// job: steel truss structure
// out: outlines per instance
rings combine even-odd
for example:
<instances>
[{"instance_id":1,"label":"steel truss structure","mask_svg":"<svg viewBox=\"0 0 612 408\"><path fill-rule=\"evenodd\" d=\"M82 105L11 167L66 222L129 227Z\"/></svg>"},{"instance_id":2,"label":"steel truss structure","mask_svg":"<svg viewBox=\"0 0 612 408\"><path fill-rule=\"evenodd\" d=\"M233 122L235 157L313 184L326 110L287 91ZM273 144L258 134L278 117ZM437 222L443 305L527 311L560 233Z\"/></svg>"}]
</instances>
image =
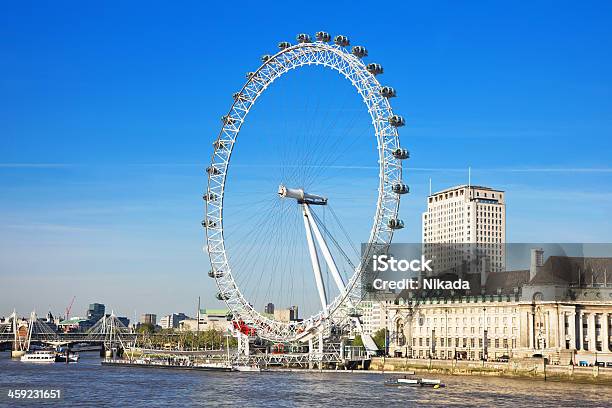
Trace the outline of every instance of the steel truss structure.
<instances>
[{"instance_id":1,"label":"steel truss structure","mask_svg":"<svg viewBox=\"0 0 612 408\"><path fill-rule=\"evenodd\" d=\"M75 343L102 343L107 350L116 347L121 347L125 349L128 342L132 342L136 339L137 335L133 333L118 320L114 313L103 317L85 333L58 333L50 326L43 321L39 320L35 312L32 312L28 320L22 321L18 318L15 311L8 318L10 325L6 325L0 329L0 343L5 342L12 342L14 351L28 351L32 342L37 342L57 346Z\"/></svg>"},{"instance_id":2,"label":"steel truss structure","mask_svg":"<svg viewBox=\"0 0 612 408\"><path fill-rule=\"evenodd\" d=\"M305 33L298 36L299 44L279 43L280 51L273 55L267 55L262 58L263 64L255 71L247 74L247 80L241 90L234 95L234 100L228 112L222 119L223 124L215 143L210 166L207 168L208 186L205 196L205 218L202 223L206 230L207 250L212 268L208 275L216 280L219 291L217 298L225 301L235 321L240 321L254 329L259 337L269 340L286 342L299 341L305 342L317 337L334 325L352 325L349 309L358 304L361 298L360 278L364 268L364 259L368 259L373 252L389 245L392 239L394 230L404 224L397 218L401 195L409 190L402 182L402 160L407 158L407 151L400 147L397 127L404 125L404 118L394 114L389 101L395 94L393 88L381 86L375 75L382 73L382 67L378 64L365 65L361 58L368 55L364 47L347 48L349 41L345 36L337 36L334 43L328 43L331 38L327 33L320 32L313 43ZM350 81L366 105L371 117L377 144L379 171L378 198L367 248L349 281L344 284L344 290L318 313L300 322L282 322L271 319L257 312L244 296L235 281L225 248L223 224L223 204L225 185L233 149L248 114L259 97L276 79L291 70L312 65L319 65L336 71ZM305 218L309 209L304 206ZM305 224L308 231L314 226ZM325 298L321 296L322 304Z\"/></svg>"}]
</instances>

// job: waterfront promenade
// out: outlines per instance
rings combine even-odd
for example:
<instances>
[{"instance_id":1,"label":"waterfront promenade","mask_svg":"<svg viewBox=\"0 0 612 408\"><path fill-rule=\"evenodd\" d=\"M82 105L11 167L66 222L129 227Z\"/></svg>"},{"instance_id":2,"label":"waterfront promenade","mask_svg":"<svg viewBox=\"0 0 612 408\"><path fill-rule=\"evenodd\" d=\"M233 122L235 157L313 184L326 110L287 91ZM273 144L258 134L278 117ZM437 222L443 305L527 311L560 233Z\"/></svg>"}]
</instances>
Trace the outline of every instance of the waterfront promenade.
<instances>
[{"instance_id":1,"label":"waterfront promenade","mask_svg":"<svg viewBox=\"0 0 612 408\"><path fill-rule=\"evenodd\" d=\"M386 358L378 357L371 360L370 369L386 372L409 371L455 375L501 377L525 378L538 379L550 381L560 381L583 382L612 385L612 368L602 368L597 366L583 367L572 365L555 365L545 364L544 358L532 358L511 360L507 362L497 362L462 360L411 359L403 358Z\"/></svg>"}]
</instances>

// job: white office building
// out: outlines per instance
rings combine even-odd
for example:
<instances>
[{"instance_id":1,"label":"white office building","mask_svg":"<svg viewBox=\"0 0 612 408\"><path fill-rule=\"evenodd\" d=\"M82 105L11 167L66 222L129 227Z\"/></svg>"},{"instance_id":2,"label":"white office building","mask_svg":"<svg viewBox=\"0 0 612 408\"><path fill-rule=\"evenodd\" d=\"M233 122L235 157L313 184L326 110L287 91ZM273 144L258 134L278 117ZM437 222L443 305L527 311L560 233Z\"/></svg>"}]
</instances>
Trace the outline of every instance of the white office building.
<instances>
[{"instance_id":1,"label":"white office building","mask_svg":"<svg viewBox=\"0 0 612 408\"><path fill-rule=\"evenodd\" d=\"M183 313L173 313L171 314L163 317L160 321L160 326L164 329L169 329L178 328L181 321L189 319L190 318Z\"/></svg>"},{"instance_id":2,"label":"white office building","mask_svg":"<svg viewBox=\"0 0 612 408\"><path fill-rule=\"evenodd\" d=\"M381 301L363 301L360 305L362 316L361 315L362 329L364 334L372 336L379 330L385 328L387 325L387 314L386 307L389 302Z\"/></svg>"},{"instance_id":3,"label":"white office building","mask_svg":"<svg viewBox=\"0 0 612 408\"><path fill-rule=\"evenodd\" d=\"M504 245L506 241L506 230L505 195L504 191L482 186L460 185L437 192L429 195L427 201L427 209L422 215L422 240L424 247L424 252L437 259L436 266L440 270L450 270L467 261L476 261L469 256L474 256L474 250L478 248L479 254L475 272L479 272L481 268L486 268L488 272L501 271L505 269L505 256ZM469 246L471 251L463 250Z\"/></svg>"}]
</instances>

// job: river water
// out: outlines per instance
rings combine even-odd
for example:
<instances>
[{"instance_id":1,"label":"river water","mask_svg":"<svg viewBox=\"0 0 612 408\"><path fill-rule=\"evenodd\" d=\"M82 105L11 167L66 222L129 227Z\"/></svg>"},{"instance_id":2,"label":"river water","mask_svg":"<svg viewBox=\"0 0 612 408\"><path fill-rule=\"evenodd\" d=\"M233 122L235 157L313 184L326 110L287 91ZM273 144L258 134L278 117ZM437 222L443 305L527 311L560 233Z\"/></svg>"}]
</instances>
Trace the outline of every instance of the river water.
<instances>
[{"instance_id":1,"label":"river water","mask_svg":"<svg viewBox=\"0 0 612 408\"><path fill-rule=\"evenodd\" d=\"M0 407L8 407L25 405L5 397L8 388L59 388L63 390L63 399L59 401L28 401L27 406L114 407L227 406L256 407L293 407L297 406L354 407L392 406L397 407L489 406L504 407L612 407L612 387L592 385L478 377L444 376L429 376L442 379L448 387L440 389L400 387L387 387L382 384L388 376L374 373L323 373L289 372L237 373L198 372L162 369L109 367L101 365L96 353L83 353L78 364L31 364L9 359L7 353L0 353L0 389L4 395L0 397Z\"/></svg>"}]
</instances>

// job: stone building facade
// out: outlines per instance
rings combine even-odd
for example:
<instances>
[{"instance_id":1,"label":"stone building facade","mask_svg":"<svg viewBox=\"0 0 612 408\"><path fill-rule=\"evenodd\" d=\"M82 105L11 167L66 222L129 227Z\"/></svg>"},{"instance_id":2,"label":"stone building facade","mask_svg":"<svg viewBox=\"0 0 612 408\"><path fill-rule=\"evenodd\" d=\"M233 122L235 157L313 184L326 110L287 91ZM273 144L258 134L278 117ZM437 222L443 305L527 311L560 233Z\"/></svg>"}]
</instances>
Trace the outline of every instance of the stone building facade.
<instances>
[{"instance_id":1,"label":"stone building facade","mask_svg":"<svg viewBox=\"0 0 612 408\"><path fill-rule=\"evenodd\" d=\"M611 324L612 308L612 258L586 258L550 256L544 264L542 254L535 249L532 258L536 260L529 270L489 273L479 295L463 296L456 294L441 297L430 293L404 293L384 309L388 312L389 354L417 358L491 360L543 356L552 364L591 364L612 362Z\"/></svg>"}]
</instances>

